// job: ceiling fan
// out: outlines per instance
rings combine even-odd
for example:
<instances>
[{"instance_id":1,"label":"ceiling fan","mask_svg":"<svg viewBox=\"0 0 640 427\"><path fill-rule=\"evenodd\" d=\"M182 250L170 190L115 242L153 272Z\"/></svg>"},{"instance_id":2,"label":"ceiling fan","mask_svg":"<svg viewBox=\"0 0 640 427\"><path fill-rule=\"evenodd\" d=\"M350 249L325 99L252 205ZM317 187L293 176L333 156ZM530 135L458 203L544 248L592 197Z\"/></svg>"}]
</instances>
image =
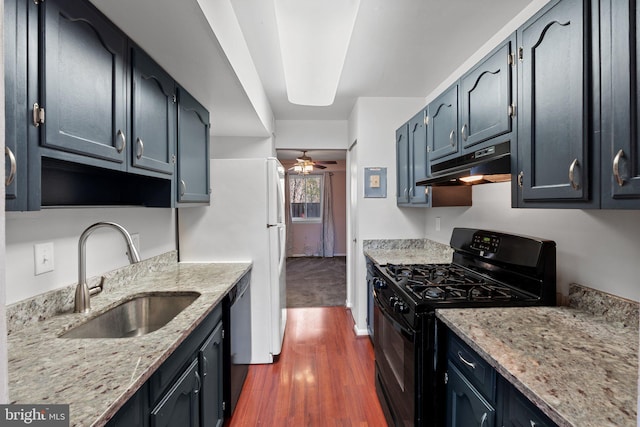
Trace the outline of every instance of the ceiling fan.
<instances>
[{"instance_id":1,"label":"ceiling fan","mask_svg":"<svg viewBox=\"0 0 640 427\"><path fill-rule=\"evenodd\" d=\"M337 161L314 161L311 157L306 155L307 151L305 149L302 156L296 158L297 163L289 169L294 171L300 174L307 174L312 171L314 167L321 169L326 169L326 166L322 165L333 164L337 164Z\"/></svg>"}]
</instances>

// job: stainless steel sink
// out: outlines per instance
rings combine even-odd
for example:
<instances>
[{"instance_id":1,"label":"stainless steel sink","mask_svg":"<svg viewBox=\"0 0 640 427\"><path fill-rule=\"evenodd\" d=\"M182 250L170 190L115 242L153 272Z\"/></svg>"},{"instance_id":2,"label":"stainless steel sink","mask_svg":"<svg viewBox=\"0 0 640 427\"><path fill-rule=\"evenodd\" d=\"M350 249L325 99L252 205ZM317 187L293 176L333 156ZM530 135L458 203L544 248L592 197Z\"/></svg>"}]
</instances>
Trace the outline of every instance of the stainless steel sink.
<instances>
[{"instance_id":1,"label":"stainless steel sink","mask_svg":"<svg viewBox=\"0 0 640 427\"><path fill-rule=\"evenodd\" d=\"M147 293L130 298L105 312L77 326L62 334L59 338L121 338L134 337L150 333L164 326L200 296L198 292L160 292L158 293Z\"/></svg>"}]
</instances>

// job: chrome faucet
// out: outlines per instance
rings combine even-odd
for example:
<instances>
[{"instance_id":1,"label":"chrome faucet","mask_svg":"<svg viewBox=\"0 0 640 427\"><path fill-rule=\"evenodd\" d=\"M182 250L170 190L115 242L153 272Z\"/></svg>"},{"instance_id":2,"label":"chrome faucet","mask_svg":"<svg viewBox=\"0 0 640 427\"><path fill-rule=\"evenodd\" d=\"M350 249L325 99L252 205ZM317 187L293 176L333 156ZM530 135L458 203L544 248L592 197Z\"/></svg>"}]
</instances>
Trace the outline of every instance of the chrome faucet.
<instances>
[{"instance_id":1,"label":"chrome faucet","mask_svg":"<svg viewBox=\"0 0 640 427\"><path fill-rule=\"evenodd\" d=\"M131 237L127 230L118 224L110 222L98 222L86 228L80 236L78 246L79 254L78 277L78 282L75 293L75 297L74 312L79 313L87 313L90 309L90 298L91 292L86 282L86 241L91 233L98 228L107 227L113 228L120 232L127 244L127 254L131 264L139 262L140 258L138 253L134 245Z\"/></svg>"}]
</instances>

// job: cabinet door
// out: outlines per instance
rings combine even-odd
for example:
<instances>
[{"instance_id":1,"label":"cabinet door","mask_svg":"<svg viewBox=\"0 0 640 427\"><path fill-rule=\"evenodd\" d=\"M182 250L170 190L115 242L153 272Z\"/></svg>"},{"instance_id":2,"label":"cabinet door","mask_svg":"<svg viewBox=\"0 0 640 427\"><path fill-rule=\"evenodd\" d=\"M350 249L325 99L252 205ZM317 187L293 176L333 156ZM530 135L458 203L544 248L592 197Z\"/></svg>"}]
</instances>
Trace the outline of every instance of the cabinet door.
<instances>
[{"instance_id":1,"label":"cabinet door","mask_svg":"<svg viewBox=\"0 0 640 427\"><path fill-rule=\"evenodd\" d=\"M552 421L533 404L512 386L508 388L508 395L503 397L506 399L504 410L502 426L507 427L551 427L557 425Z\"/></svg>"},{"instance_id":2,"label":"cabinet door","mask_svg":"<svg viewBox=\"0 0 640 427\"><path fill-rule=\"evenodd\" d=\"M10 0L4 2L4 62L5 114L5 202L6 210L27 210L27 129L28 123L27 110L27 3L22 1Z\"/></svg>"},{"instance_id":3,"label":"cabinet door","mask_svg":"<svg viewBox=\"0 0 640 427\"><path fill-rule=\"evenodd\" d=\"M46 118L41 135L41 146L87 157L71 157L76 161L122 170L126 169L126 87L125 83L126 73L125 57L127 50L127 38L88 2L81 0L51 0L41 4L44 10L40 44L41 66L41 105L46 111Z\"/></svg>"},{"instance_id":4,"label":"cabinet door","mask_svg":"<svg viewBox=\"0 0 640 427\"><path fill-rule=\"evenodd\" d=\"M503 140L494 142L494 138L510 133L512 129L512 64L516 56L512 56L515 48L515 34L497 48L486 58L462 77L460 82L461 98L461 121L460 136L463 153L473 151Z\"/></svg>"},{"instance_id":5,"label":"cabinet door","mask_svg":"<svg viewBox=\"0 0 640 427\"><path fill-rule=\"evenodd\" d=\"M488 427L494 426L495 420L495 410L480 394L460 372L449 361L447 374L448 378L446 387L447 391L447 420L446 425L449 427L467 427L471 426Z\"/></svg>"},{"instance_id":6,"label":"cabinet door","mask_svg":"<svg viewBox=\"0 0 640 427\"><path fill-rule=\"evenodd\" d=\"M522 189L522 200L527 201L563 200L568 201L586 201L589 197L589 175L590 171L589 148L590 144L589 101L589 45L585 28L583 0L564 0L554 2L532 18L518 30L519 55L518 114L518 151Z\"/></svg>"},{"instance_id":7,"label":"cabinet door","mask_svg":"<svg viewBox=\"0 0 640 427\"><path fill-rule=\"evenodd\" d=\"M148 426L148 385L146 382L137 393L136 392L118 412L107 424L107 427L144 427Z\"/></svg>"},{"instance_id":8,"label":"cabinet door","mask_svg":"<svg viewBox=\"0 0 640 427\"><path fill-rule=\"evenodd\" d=\"M171 388L152 412L150 417L151 427L198 427L200 424L200 407L199 396L201 389L201 380L198 371L198 361L196 358L180 377L174 386Z\"/></svg>"},{"instance_id":9,"label":"cabinet door","mask_svg":"<svg viewBox=\"0 0 640 427\"><path fill-rule=\"evenodd\" d=\"M201 399L201 411L202 427L222 427L224 420L223 383L223 341L222 322L220 322L200 350L199 355L199 359L201 367L202 386Z\"/></svg>"},{"instance_id":10,"label":"cabinet door","mask_svg":"<svg viewBox=\"0 0 640 427\"><path fill-rule=\"evenodd\" d=\"M428 113L427 130L428 140L429 158L431 163L452 155L458 152L458 84L455 84L428 105Z\"/></svg>"},{"instance_id":11,"label":"cabinet door","mask_svg":"<svg viewBox=\"0 0 640 427\"><path fill-rule=\"evenodd\" d=\"M640 94L639 80L640 74L638 32L640 24L640 10L635 0L610 0L602 2L603 25L602 74L602 114L603 118L602 135L602 207L640 208L640 138L638 128L640 117L638 98Z\"/></svg>"},{"instance_id":12,"label":"cabinet door","mask_svg":"<svg viewBox=\"0 0 640 427\"><path fill-rule=\"evenodd\" d=\"M177 199L179 203L208 203L210 198L209 193L210 184L209 179L209 131L210 127L209 120L209 112L188 93L180 87L178 93L178 192Z\"/></svg>"},{"instance_id":13,"label":"cabinet door","mask_svg":"<svg viewBox=\"0 0 640 427\"><path fill-rule=\"evenodd\" d=\"M408 124L405 124L396 130L396 157L397 189L396 194L397 204L407 204L409 201L409 153L408 130Z\"/></svg>"},{"instance_id":14,"label":"cabinet door","mask_svg":"<svg viewBox=\"0 0 640 427\"><path fill-rule=\"evenodd\" d=\"M173 174L174 168L176 129L176 86L174 80L156 63L145 53L137 48L132 48L131 52L132 68L132 123L131 139L132 165L136 168L158 172L169 176Z\"/></svg>"},{"instance_id":15,"label":"cabinet door","mask_svg":"<svg viewBox=\"0 0 640 427\"><path fill-rule=\"evenodd\" d=\"M426 111L422 111L409 120L409 172L408 177L409 183L409 197L412 204L427 204L427 196L425 190L426 186L416 186L416 181L428 177L426 129L425 121Z\"/></svg>"}]
</instances>

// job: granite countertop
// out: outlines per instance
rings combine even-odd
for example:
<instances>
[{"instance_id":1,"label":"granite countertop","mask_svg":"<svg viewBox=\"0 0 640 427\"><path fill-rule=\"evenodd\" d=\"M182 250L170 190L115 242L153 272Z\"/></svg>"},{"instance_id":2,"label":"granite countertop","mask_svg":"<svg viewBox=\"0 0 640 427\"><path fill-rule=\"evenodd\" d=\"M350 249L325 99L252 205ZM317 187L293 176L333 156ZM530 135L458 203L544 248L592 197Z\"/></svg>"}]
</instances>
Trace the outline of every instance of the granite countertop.
<instances>
[{"instance_id":1,"label":"granite countertop","mask_svg":"<svg viewBox=\"0 0 640 427\"><path fill-rule=\"evenodd\" d=\"M452 262L453 250L447 245L426 239L404 239L390 240L365 240L363 243L364 254L378 265L395 264L447 264Z\"/></svg>"},{"instance_id":2,"label":"granite countertop","mask_svg":"<svg viewBox=\"0 0 640 427\"><path fill-rule=\"evenodd\" d=\"M565 307L528 307L524 308L449 309L437 310L437 316L548 416L560 426L594 427L617 426L636 426L638 370L638 326L606 321L601 317L582 310Z\"/></svg>"},{"instance_id":3,"label":"granite countertop","mask_svg":"<svg viewBox=\"0 0 640 427\"><path fill-rule=\"evenodd\" d=\"M139 388L223 298L251 267L251 263L180 263L161 271L155 271L135 278L134 282L115 290L102 293L91 298L92 311L88 314L61 314L20 329L8 336L9 399L11 403L38 404L70 404L71 426L103 426ZM201 294L193 303L161 329L140 337L116 339L71 339L57 338L61 333L114 305L129 295L152 291L195 291Z\"/></svg>"}]
</instances>

